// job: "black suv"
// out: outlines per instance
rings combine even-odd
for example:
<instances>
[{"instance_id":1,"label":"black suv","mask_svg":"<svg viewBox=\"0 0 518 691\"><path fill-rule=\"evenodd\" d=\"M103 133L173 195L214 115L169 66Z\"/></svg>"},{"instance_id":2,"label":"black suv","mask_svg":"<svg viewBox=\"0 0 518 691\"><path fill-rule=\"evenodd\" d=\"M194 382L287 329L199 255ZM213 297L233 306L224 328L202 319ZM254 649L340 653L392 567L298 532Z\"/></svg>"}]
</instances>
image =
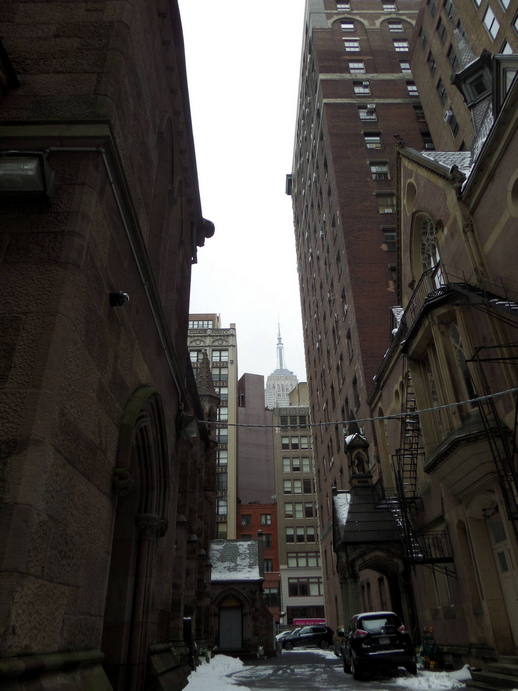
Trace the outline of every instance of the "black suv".
<instances>
[{"instance_id":1,"label":"black suv","mask_svg":"<svg viewBox=\"0 0 518 691\"><path fill-rule=\"evenodd\" d=\"M324 625L312 625L310 626L304 626L293 632L292 634L285 637L280 641L284 649L290 650L294 647L298 647L314 645L324 648L328 648L333 643L333 630Z\"/></svg>"},{"instance_id":2,"label":"black suv","mask_svg":"<svg viewBox=\"0 0 518 691\"><path fill-rule=\"evenodd\" d=\"M398 615L392 612L367 612L354 615L347 630L344 635L341 649L343 658L344 670L353 674L354 679L359 680L376 671L388 670L393 671L399 666L405 667L410 674L417 674L416 657L411 638Z\"/></svg>"}]
</instances>

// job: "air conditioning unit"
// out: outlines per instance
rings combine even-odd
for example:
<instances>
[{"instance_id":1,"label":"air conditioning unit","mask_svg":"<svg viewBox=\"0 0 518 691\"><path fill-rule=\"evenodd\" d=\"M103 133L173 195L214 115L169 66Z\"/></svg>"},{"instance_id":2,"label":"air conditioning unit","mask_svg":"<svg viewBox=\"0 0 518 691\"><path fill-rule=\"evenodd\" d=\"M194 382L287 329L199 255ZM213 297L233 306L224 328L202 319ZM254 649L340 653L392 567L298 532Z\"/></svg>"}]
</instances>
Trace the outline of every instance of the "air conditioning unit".
<instances>
[{"instance_id":1,"label":"air conditioning unit","mask_svg":"<svg viewBox=\"0 0 518 691\"><path fill-rule=\"evenodd\" d=\"M370 82L368 81L363 81L362 84L363 87L368 88L370 84Z\"/></svg>"},{"instance_id":2,"label":"air conditioning unit","mask_svg":"<svg viewBox=\"0 0 518 691\"><path fill-rule=\"evenodd\" d=\"M366 106L368 110L375 110L376 106L375 104L371 103L370 103L366 105Z\"/></svg>"}]
</instances>

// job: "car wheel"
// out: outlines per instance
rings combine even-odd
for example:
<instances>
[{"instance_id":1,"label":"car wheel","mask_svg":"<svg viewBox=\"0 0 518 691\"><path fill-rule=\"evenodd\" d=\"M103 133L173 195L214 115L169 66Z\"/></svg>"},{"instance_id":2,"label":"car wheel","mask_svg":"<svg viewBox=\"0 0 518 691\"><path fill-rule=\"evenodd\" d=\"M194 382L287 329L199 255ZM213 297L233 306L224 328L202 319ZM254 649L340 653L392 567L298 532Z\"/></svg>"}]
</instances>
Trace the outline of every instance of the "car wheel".
<instances>
[{"instance_id":1,"label":"car wheel","mask_svg":"<svg viewBox=\"0 0 518 691\"><path fill-rule=\"evenodd\" d=\"M349 663L347 661L344 655L343 657L342 655L344 673L351 673L351 667Z\"/></svg>"},{"instance_id":2,"label":"car wheel","mask_svg":"<svg viewBox=\"0 0 518 691\"><path fill-rule=\"evenodd\" d=\"M355 657L351 656L351 660L350 667L352 675L355 680L359 680L363 679L363 673L361 667L358 663L354 658Z\"/></svg>"},{"instance_id":3,"label":"car wheel","mask_svg":"<svg viewBox=\"0 0 518 691\"><path fill-rule=\"evenodd\" d=\"M329 643L326 639L322 639L319 644L320 648L322 649L326 649L329 647Z\"/></svg>"},{"instance_id":4,"label":"car wheel","mask_svg":"<svg viewBox=\"0 0 518 691\"><path fill-rule=\"evenodd\" d=\"M284 644L284 648L287 650L292 650L293 648L293 643L288 641Z\"/></svg>"},{"instance_id":5,"label":"car wheel","mask_svg":"<svg viewBox=\"0 0 518 691\"><path fill-rule=\"evenodd\" d=\"M406 664L405 667L408 672L409 673L413 675L417 675L417 665L414 661L413 663Z\"/></svg>"}]
</instances>

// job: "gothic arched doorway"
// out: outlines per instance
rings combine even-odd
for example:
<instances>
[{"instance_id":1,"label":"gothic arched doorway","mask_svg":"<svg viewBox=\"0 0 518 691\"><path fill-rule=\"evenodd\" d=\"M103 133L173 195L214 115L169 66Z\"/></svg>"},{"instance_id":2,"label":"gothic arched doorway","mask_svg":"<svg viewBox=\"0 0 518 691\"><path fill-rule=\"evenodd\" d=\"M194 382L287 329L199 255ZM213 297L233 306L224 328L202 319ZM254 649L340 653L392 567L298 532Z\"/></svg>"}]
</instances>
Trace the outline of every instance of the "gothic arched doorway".
<instances>
[{"instance_id":1,"label":"gothic arched doorway","mask_svg":"<svg viewBox=\"0 0 518 691\"><path fill-rule=\"evenodd\" d=\"M102 647L105 654L105 669L115 691L134 691L144 687L146 669L155 556L158 538L165 534L167 527L166 513L169 484L169 470L168 447L161 399L155 389L146 386L137 390L129 401L122 418L116 467L114 471L114 491L117 497L107 596L105 610Z\"/></svg>"}]
</instances>

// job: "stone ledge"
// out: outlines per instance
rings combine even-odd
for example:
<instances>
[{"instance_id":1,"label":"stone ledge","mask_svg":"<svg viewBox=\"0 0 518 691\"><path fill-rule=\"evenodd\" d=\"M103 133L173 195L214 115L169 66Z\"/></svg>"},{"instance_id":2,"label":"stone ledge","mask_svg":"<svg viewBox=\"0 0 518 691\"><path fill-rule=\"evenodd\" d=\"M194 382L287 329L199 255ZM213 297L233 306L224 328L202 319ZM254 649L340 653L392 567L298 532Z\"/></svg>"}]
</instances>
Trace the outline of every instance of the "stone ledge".
<instances>
[{"instance_id":1,"label":"stone ledge","mask_svg":"<svg viewBox=\"0 0 518 691\"><path fill-rule=\"evenodd\" d=\"M20 656L0 659L0 679L5 678L15 678L30 674L34 675L41 672L60 670L80 666L88 666L102 663L104 659L104 654L99 650L87 650L83 651L64 652L24 656Z\"/></svg>"}]
</instances>

